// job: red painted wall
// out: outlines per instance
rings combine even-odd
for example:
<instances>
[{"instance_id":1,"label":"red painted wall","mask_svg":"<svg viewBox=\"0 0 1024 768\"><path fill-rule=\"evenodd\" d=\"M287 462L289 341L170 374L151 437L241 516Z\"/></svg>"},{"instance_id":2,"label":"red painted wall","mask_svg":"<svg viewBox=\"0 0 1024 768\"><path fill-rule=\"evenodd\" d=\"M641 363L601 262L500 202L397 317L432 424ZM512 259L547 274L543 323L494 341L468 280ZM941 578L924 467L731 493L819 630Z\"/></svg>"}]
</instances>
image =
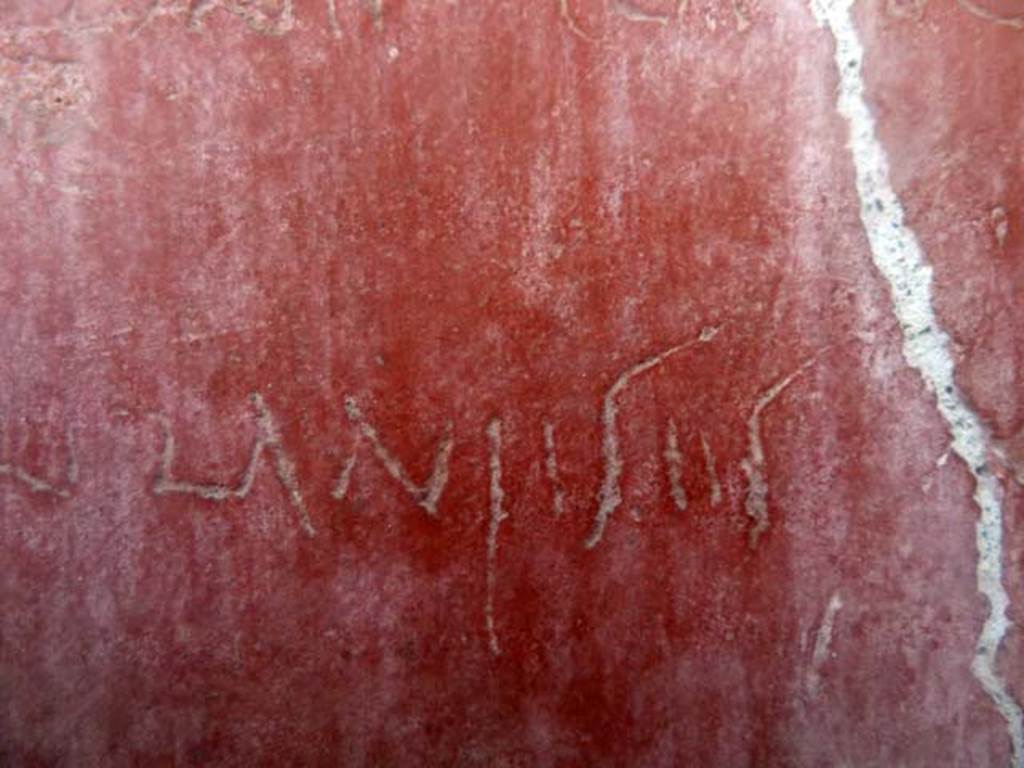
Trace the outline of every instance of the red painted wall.
<instances>
[{"instance_id":1,"label":"red painted wall","mask_svg":"<svg viewBox=\"0 0 1024 768\"><path fill-rule=\"evenodd\" d=\"M1013 712L1024 684L1024 560L1024 325L1017 310L1024 291L1024 31L1011 3L858 1L849 18L865 52L848 77L859 78L905 219L933 271L928 293L955 372L955 394L983 426L987 462L968 466L927 377L906 358L899 296L878 266L839 93L846 82L834 53L842 30L821 25L803 1L512 0L16 0L0 3L0 760L3 765L978 766L1022 764ZM992 607L979 590L976 481L998 477L998 580L1010 598L992 667L1004 699L972 667Z\"/></svg>"}]
</instances>

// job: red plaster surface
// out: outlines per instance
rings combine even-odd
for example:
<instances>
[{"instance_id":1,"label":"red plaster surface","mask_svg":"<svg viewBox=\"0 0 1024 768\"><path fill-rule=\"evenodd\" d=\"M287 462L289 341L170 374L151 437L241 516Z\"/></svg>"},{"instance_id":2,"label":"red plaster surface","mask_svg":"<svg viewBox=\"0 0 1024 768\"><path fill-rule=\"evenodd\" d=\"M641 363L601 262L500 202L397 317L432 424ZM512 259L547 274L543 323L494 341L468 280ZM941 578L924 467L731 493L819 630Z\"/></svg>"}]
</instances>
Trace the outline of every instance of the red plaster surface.
<instances>
[{"instance_id":1,"label":"red plaster surface","mask_svg":"<svg viewBox=\"0 0 1024 768\"><path fill-rule=\"evenodd\" d=\"M972 482L921 379L904 361L888 288L872 264L837 102L831 39L801 2L468 2L15 0L0 3L0 548L0 762L4 765L993 766L1011 763L1006 724L969 669L987 606L977 589ZM854 12L865 47L866 90L907 216L935 270L935 310L953 338L960 387L994 434L992 470L1006 478L1004 575L1012 620L1024 623L1024 493L1023 325L1015 309L1023 290L1024 31L956 4L862 1ZM607 393L633 366L685 343L615 395L621 498L595 546L588 548L608 471ZM346 397L417 486L431 474L438 446L451 436L449 474L433 515L388 471ZM768 526L751 546L750 420L760 397L792 373L800 372L759 414ZM1024 694L1024 640L1011 627L998 666L1018 701ZM551 480L544 425L552 427L558 478ZM254 443L263 446L250 486L244 480ZM331 493L349 465L345 498ZM673 422L679 460L666 445Z\"/></svg>"}]
</instances>

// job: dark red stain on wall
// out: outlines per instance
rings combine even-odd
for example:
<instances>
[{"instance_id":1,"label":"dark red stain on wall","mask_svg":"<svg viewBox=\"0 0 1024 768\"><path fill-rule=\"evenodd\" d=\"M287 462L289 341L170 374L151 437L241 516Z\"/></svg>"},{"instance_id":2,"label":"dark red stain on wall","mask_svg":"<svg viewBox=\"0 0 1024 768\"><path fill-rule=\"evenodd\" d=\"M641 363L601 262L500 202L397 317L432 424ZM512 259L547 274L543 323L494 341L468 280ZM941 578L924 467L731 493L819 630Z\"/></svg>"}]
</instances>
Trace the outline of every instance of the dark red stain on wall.
<instances>
[{"instance_id":1,"label":"dark red stain on wall","mask_svg":"<svg viewBox=\"0 0 1024 768\"><path fill-rule=\"evenodd\" d=\"M832 41L804 3L514 2L61 1L0 3L0 349L0 553L0 762L12 765L858 765L1010 765L1008 725L970 670L987 605L977 590L973 484L919 375L905 363L888 287L872 263L837 98ZM909 223L934 267L935 311L953 339L958 383L993 435L993 470L1005 478L1003 575L1013 620L1021 620L1020 361L1022 31L960 4L860 2L854 14L864 44L867 93ZM1021 638L1009 629L997 668L1012 694L1020 696ZM763 519L750 513L763 481Z\"/></svg>"}]
</instances>

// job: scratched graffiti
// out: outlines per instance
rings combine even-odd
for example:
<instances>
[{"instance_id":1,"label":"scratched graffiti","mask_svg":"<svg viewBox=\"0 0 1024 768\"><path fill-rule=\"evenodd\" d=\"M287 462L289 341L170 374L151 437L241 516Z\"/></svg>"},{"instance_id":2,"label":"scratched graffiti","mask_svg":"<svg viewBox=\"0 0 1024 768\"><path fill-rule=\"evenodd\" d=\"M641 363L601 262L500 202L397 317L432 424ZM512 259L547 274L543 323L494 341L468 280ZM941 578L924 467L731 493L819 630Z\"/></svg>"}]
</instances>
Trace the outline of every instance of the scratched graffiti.
<instances>
[{"instance_id":1,"label":"scratched graffiti","mask_svg":"<svg viewBox=\"0 0 1024 768\"><path fill-rule=\"evenodd\" d=\"M274 414L262 394L255 392L249 398L256 434L244 465L231 480L184 479L176 473L177 442L167 414L153 414L160 427L162 438L149 491L156 497L189 496L211 503L246 501L263 474L283 487L299 527L308 537L318 534L307 503L308 491L300 487L292 452L284 442ZM342 405L355 434L351 451L330 484L329 496L339 502L346 499L360 456L373 459L429 518L439 518L456 440L451 419L443 422L433 450L429 475L418 481L363 412L354 396L346 396ZM591 528L582 545L587 549L596 548L622 502L622 478L625 469L619 423L620 399L635 379L665 364L675 356L697 350L714 339L719 329L708 327L691 341L674 345L626 368L609 385L601 402L601 476L595 496ZM750 523L749 536L752 549L769 526L768 489L760 424L764 411L814 365L814 356L762 392L746 415L749 448L739 465L747 481L744 509ZM712 506L719 506L724 495L712 446L704 431L687 435L675 417L669 417L665 423L661 460L669 496L677 513L686 514L689 498L684 481L684 455L681 442L689 437L699 446L708 487L707 502ZM68 465L63 478L49 479L31 472L12 459L0 461L0 478L27 492L62 499L72 499L79 472L69 434L67 441ZM546 419L541 426L544 476L550 492L552 514L557 519L565 513L568 500L558 461L558 441L554 425ZM506 517L501 486L501 417L495 417L486 428L491 473L492 523L496 539L498 525Z\"/></svg>"},{"instance_id":2,"label":"scratched graffiti","mask_svg":"<svg viewBox=\"0 0 1024 768\"><path fill-rule=\"evenodd\" d=\"M243 499L250 493L255 480L257 468L264 454L270 454L274 473L277 479L287 492L291 504L296 511L302 531L311 536L316 534L297 482L294 463L282 444L277 425L262 396L258 393L253 393L250 398L255 411L258 436L253 444L249 460L237 484L232 486L215 483L199 483L174 479L172 470L176 449L174 438L166 419L160 416L164 429L164 444L157 476L152 487L154 495L184 494L196 496L205 500L219 502L234 499Z\"/></svg>"},{"instance_id":3,"label":"scratched graffiti","mask_svg":"<svg viewBox=\"0 0 1024 768\"><path fill-rule=\"evenodd\" d=\"M29 493L65 499L71 498L74 489L78 481L79 468L70 431L65 438L65 450L67 458L62 477L55 478L30 470L12 458L0 460L0 478L6 478Z\"/></svg>"},{"instance_id":4,"label":"scratched graffiti","mask_svg":"<svg viewBox=\"0 0 1024 768\"><path fill-rule=\"evenodd\" d=\"M150 414L160 427L161 440L148 490L155 497L190 497L212 504L246 502L259 482L276 482L283 489L299 529L310 538L318 535L307 500L310 489L301 487L290 447L285 443L274 412L262 394L254 391L248 398L255 434L246 460L231 479L183 478L176 469L178 454L177 440L168 414ZM429 475L416 481L407 466L361 408L355 396L343 397L344 414L355 433L351 450L331 484L329 497L344 502L360 457L372 458L429 518L439 518L456 441L452 421L443 420L433 451ZM698 354L703 346L713 343L720 327L706 327L692 339L668 347L625 368L611 380L600 403L601 449L602 466L589 533L581 545L590 550L598 546L623 501L622 484L625 462L619 423L621 398L636 380L686 354ZM484 573L483 628L491 655L501 656L500 622L495 611L498 584L501 525L510 517L503 467L503 418L499 413L490 418L484 430L486 446L487 498ZM768 489L760 423L765 411L803 377L818 357L814 356L761 392L746 415L749 448L740 465L747 482L744 509L750 520L749 542L752 549L769 526ZM684 440L699 444L703 470L707 476L707 501L712 507L721 503L723 492L711 443L704 432L687 432L684 420L670 416L665 421L660 455L666 487L676 514L686 515L691 500L684 482ZM0 462L0 480L12 484L12 489L61 502L73 499L78 477L78 466L69 434L65 451L69 459L62 479L33 473L10 458ZM547 419L541 423L543 474L550 492L552 517L559 518L567 511L567 493L558 462L558 440L554 424ZM816 679L807 683L816 690ZM635 520L640 511L631 510Z\"/></svg>"}]
</instances>

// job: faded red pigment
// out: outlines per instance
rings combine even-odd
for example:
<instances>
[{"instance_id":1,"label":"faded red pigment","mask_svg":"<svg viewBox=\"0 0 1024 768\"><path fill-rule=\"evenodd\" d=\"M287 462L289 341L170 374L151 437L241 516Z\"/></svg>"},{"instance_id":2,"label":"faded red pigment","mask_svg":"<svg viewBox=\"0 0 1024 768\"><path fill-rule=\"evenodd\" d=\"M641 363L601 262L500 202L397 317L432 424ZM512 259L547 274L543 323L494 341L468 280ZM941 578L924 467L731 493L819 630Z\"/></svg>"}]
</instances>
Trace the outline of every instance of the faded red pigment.
<instances>
[{"instance_id":1,"label":"faded red pigment","mask_svg":"<svg viewBox=\"0 0 1024 768\"><path fill-rule=\"evenodd\" d=\"M974 482L922 377L905 359L890 287L875 265L865 232L831 36L801 0L478 1L456 0L17 0L0 4L0 758L2 766L587 766L1013 766L1012 725L971 669L989 605L978 589ZM1024 259L1024 17L1010 0L860 0L851 12L864 49L864 91L909 225L934 271L931 291L962 391L991 437L991 463L1003 490L1002 582L1011 600L995 668L1013 702L1024 696L1024 524Z\"/></svg>"}]
</instances>

